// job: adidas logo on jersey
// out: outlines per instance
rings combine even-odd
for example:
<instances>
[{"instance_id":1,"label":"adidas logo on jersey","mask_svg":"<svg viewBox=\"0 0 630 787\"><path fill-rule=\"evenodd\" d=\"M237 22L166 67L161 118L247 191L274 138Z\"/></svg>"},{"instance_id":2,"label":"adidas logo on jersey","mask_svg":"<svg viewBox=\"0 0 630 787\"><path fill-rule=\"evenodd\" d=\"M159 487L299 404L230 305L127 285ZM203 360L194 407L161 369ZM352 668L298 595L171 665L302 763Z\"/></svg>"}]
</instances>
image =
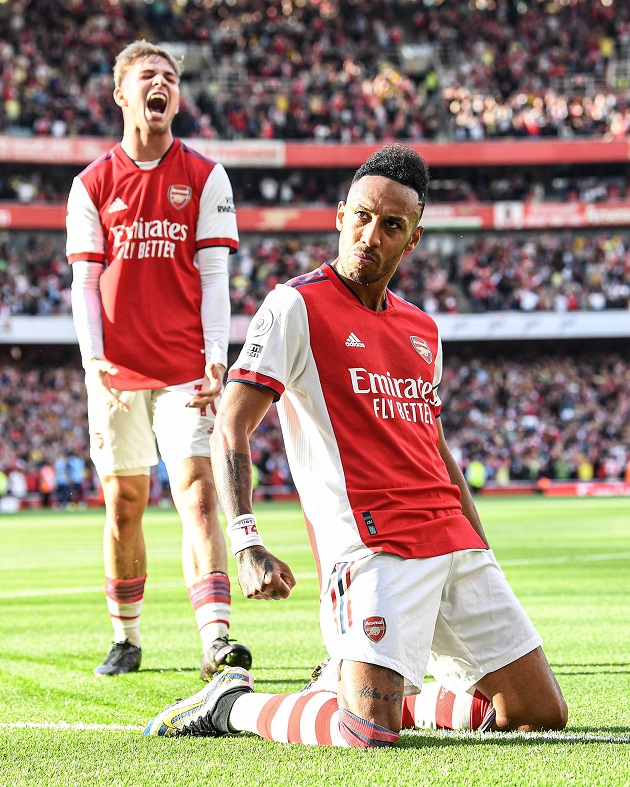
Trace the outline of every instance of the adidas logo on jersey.
<instances>
[{"instance_id":1,"label":"adidas logo on jersey","mask_svg":"<svg viewBox=\"0 0 630 787\"><path fill-rule=\"evenodd\" d=\"M117 197L110 205L106 211L111 214L122 211L128 209L128 206L121 198Z\"/></svg>"},{"instance_id":2,"label":"adidas logo on jersey","mask_svg":"<svg viewBox=\"0 0 630 787\"><path fill-rule=\"evenodd\" d=\"M346 340L345 345L348 347L365 347L365 344L353 333L351 333Z\"/></svg>"}]
</instances>

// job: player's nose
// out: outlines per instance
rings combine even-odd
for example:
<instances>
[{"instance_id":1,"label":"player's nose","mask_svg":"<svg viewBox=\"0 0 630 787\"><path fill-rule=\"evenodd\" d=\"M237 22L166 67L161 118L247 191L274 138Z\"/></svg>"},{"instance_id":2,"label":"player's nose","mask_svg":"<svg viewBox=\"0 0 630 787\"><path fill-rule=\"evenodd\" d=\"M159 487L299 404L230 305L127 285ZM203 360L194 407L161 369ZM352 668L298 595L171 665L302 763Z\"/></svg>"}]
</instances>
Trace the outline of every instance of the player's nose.
<instances>
[{"instance_id":1,"label":"player's nose","mask_svg":"<svg viewBox=\"0 0 630 787\"><path fill-rule=\"evenodd\" d=\"M368 247L372 248L379 245L380 239L378 226L376 222L370 222L363 227L361 238L362 242Z\"/></svg>"}]
</instances>

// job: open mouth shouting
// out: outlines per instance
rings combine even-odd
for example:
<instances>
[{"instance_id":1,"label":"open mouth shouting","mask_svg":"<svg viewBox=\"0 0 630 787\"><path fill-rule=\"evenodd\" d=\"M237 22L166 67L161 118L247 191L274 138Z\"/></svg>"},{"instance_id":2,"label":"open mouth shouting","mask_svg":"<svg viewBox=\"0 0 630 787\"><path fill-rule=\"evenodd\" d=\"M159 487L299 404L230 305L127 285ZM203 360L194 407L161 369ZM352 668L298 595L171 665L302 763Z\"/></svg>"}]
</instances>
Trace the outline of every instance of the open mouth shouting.
<instances>
[{"instance_id":1,"label":"open mouth shouting","mask_svg":"<svg viewBox=\"0 0 630 787\"><path fill-rule=\"evenodd\" d=\"M160 117L159 118L163 117L167 107L167 97L162 93L156 92L152 92L148 94L146 106L149 114L152 118Z\"/></svg>"}]
</instances>

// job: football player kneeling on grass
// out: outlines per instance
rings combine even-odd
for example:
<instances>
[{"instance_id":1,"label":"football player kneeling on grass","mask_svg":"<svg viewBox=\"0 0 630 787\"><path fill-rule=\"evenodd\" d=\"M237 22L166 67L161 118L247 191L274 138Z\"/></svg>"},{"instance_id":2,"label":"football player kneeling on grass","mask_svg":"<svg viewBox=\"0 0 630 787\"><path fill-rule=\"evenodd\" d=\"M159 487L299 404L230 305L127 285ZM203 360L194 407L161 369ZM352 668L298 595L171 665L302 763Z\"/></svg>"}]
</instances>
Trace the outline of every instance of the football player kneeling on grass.
<instances>
[{"instance_id":1,"label":"football player kneeling on grass","mask_svg":"<svg viewBox=\"0 0 630 787\"><path fill-rule=\"evenodd\" d=\"M386 288L404 253L414 250L422 234L421 220L428 186L427 163L410 147L391 144L375 154L356 172L346 201L338 205L339 256L311 272L274 288L252 321L243 350L232 368L211 441L212 464L244 595L253 599L287 599L296 582L289 566L264 548L253 512L249 439L273 401L277 401L293 479L297 486L321 579L320 625L330 658L302 692L277 695L254 693L252 675L243 668L226 669L200 692L165 709L147 726L146 735L218 735L247 731L275 741L358 747L379 747L395 745L402 727L437 727L494 730L563 729L567 718L566 704L541 647L541 639L508 584L489 546L465 479L446 444L441 423L442 403L436 391L442 375L442 345L434 319ZM426 671L437 680L422 687Z\"/></svg>"}]
</instances>

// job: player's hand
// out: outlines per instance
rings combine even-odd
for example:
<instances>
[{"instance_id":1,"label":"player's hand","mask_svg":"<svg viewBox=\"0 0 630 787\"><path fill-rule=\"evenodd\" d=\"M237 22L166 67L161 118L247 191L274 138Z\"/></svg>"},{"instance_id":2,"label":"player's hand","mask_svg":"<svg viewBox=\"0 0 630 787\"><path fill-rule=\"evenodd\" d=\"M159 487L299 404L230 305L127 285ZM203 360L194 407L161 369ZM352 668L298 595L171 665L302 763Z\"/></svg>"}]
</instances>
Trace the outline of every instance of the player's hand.
<instances>
[{"instance_id":1,"label":"player's hand","mask_svg":"<svg viewBox=\"0 0 630 787\"><path fill-rule=\"evenodd\" d=\"M114 376L118 373L118 369L107 360L96 358L92 358L86 371L86 384L92 392L96 393L112 406L124 412L129 412L129 406L113 393L110 376Z\"/></svg>"},{"instance_id":2,"label":"player's hand","mask_svg":"<svg viewBox=\"0 0 630 787\"><path fill-rule=\"evenodd\" d=\"M236 558L238 573L238 580L244 596L252 599L275 600L287 598L296 582L291 570L287 564L277 558L262 546L254 546L237 553Z\"/></svg>"},{"instance_id":3,"label":"player's hand","mask_svg":"<svg viewBox=\"0 0 630 787\"><path fill-rule=\"evenodd\" d=\"M207 406L218 397L222 390L226 367L222 364L207 364L203 380L202 387L185 406L189 407L202 408Z\"/></svg>"}]
</instances>

